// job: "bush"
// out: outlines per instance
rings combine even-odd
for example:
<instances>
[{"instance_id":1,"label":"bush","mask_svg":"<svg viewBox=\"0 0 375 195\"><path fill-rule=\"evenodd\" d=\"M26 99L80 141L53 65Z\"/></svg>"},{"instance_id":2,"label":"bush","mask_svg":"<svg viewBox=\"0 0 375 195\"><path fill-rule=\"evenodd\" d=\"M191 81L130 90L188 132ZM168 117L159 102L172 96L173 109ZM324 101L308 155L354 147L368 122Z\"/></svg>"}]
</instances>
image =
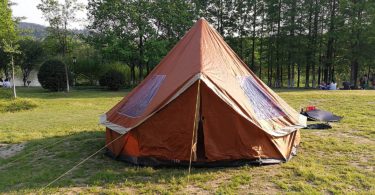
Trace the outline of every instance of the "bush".
<instances>
[{"instance_id":1,"label":"bush","mask_svg":"<svg viewBox=\"0 0 375 195\"><path fill-rule=\"evenodd\" d=\"M107 87L111 90L117 91L125 83L125 79L124 75L120 72L115 70L109 70L108 72L103 75L102 76L99 81L99 83L101 86L105 86Z\"/></svg>"},{"instance_id":2,"label":"bush","mask_svg":"<svg viewBox=\"0 0 375 195\"><path fill-rule=\"evenodd\" d=\"M66 81L65 68L65 64L62 62L58 60L46 60L42 65L39 70L38 75L38 79L42 87L51 91L61 91L66 90ZM72 77L70 73L69 74L69 82L71 85L72 81Z\"/></svg>"},{"instance_id":3,"label":"bush","mask_svg":"<svg viewBox=\"0 0 375 195\"><path fill-rule=\"evenodd\" d=\"M9 99L13 98L13 94L11 89L7 89L3 88L0 87L0 99Z\"/></svg>"},{"instance_id":4,"label":"bush","mask_svg":"<svg viewBox=\"0 0 375 195\"><path fill-rule=\"evenodd\" d=\"M30 110L36 108L37 106L38 105L29 100L23 99L15 99L8 102L0 102L0 112L17 112L26 110Z\"/></svg>"}]
</instances>

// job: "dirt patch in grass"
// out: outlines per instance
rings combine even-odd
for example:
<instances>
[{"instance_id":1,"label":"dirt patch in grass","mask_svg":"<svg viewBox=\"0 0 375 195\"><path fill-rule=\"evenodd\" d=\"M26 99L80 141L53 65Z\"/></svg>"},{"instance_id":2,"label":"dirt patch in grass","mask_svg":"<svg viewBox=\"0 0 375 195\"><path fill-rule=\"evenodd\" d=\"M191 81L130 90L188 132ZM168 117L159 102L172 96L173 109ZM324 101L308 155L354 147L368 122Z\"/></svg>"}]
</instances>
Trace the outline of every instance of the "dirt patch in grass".
<instances>
[{"instance_id":1,"label":"dirt patch in grass","mask_svg":"<svg viewBox=\"0 0 375 195\"><path fill-rule=\"evenodd\" d=\"M187 185L184 191L184 193L189 194L208 194L210 193L206 190L196 186L192 185Z\"/></svg>"},{"instance_id":2,"label":"dirt patch in grass","mask_svg":"<svg viewBox=\"0 0 375 195\"><path fill-rule=\"evenodd\" d=\"M25 143L15 144L4 144L0 143L0 158L5 159L9 158L14 156L20 152L24 149Z\"/></svg>"}]
</instances>

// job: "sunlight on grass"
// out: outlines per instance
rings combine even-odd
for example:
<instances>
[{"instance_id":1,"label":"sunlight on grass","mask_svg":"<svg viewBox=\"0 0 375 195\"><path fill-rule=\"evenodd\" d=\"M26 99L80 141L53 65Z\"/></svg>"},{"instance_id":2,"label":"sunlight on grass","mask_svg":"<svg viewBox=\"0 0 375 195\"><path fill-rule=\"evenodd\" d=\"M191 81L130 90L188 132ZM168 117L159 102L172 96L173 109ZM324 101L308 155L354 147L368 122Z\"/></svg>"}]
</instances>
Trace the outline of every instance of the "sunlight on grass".
<instances>
[{"instance_id":1,"label":"sunlight on grass","mask_svg":"<svg viewBox=\"0 0 375 195\"><path fill-rule=\"evenodd\" d=\"M138 167L110 159L101 152L48 188L44 193L96 193L119 194L127 193L168 194L214 193L219 194L268 193L266 194L293 193L315 194L320 193L375 193L375 140L375 91L325 91L303 90L277 90L277 93L296 109L311 104L344 117L340 123L333 124L333 130L302 130L302 142L297 156L287 163L278 165L255 167L250 166L227 168L201 169L195 168L189 177L185 168L156 169L148 167ZM2 112L0 119L0 143L13 144L26 142L25 149L15 156L8 159L0 159L0 193L38 193L39 189L103 146L105 142L104 128L98 125L98 116L116 104L128 91L111 92L96 90L74 90L70 93L50 93L38 88L19 88L20 101L27 100L36 105L33 109L14 112ZM0 104L6 95L0 98Z\"/></svg>"}]
</instances>

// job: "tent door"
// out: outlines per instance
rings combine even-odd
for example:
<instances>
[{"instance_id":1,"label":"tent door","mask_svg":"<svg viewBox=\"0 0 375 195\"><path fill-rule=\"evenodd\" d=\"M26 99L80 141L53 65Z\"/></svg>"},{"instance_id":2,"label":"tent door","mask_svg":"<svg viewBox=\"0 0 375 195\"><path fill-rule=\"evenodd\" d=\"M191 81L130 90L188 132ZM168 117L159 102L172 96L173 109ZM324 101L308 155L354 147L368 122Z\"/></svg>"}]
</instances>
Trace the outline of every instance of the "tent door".
<instances>
[{"instance_id":1,"label":"tent door","mask_svg":"<svg viewBox=\"0 0 375 195\"><path fill-rule=\"evenodd\" d=\"M197 159L198 161L207 159L206 158L205 153L204 134L203 127L203 123L204 117L201 117L198 124L197 139Z\"/></svg>"}]
</instances>

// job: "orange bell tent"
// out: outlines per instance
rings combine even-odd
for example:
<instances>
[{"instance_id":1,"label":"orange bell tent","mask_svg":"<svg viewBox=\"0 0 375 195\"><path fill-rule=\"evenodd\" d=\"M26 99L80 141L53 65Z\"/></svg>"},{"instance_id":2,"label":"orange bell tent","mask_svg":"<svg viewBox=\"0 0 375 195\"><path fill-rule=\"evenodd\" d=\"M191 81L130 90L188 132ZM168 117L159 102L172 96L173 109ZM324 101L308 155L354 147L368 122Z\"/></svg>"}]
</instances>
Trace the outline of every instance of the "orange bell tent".
<instances>
[{"instance_id":1,"label":"orange bell tent","mask_svg":"<svg viewBox=\"0 0 375 195\"><path fill-rule=\"evenodd\" d=\"M206 20L200 19L196 23L180 41L143 81L115 106L101 117L101 124L106 125L106 139L108 152L112 157L140 165L187 165L192 159L192 165L199 166L230 166L253 163L272 163L285 162L293 156L294 150L299 143L299 128L306 126L306 118L293 109L261 81L244 63L225 42L215 29L210 26Z\"/></svg>"}]
</instances>

